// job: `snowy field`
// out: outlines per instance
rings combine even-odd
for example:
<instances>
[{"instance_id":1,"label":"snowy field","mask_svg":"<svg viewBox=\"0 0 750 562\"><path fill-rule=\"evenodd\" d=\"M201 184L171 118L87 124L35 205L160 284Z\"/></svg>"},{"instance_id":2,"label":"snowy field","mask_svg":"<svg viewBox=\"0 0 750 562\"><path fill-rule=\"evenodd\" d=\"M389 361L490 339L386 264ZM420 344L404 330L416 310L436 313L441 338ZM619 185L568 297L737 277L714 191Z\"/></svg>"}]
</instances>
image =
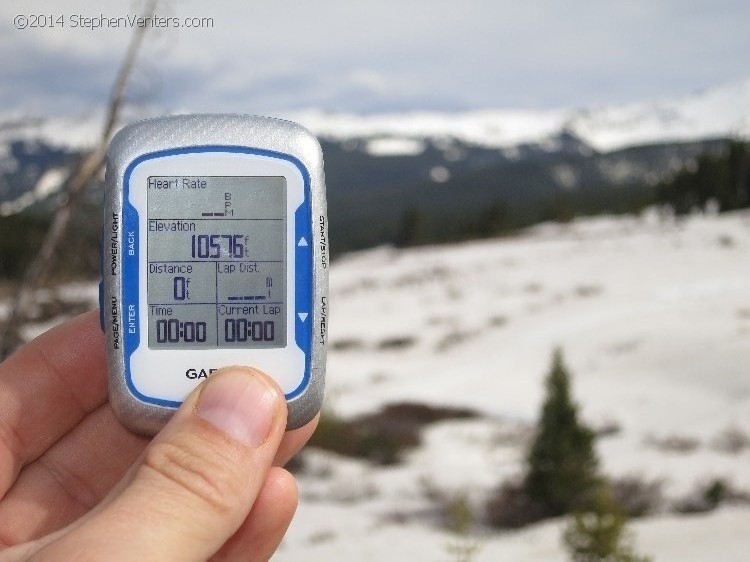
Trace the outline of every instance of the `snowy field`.
<instances>
[{"instance_id":1,"label":"snowy field","mask_svg":"<svg viewBox=\"0 0 750 562\"><path fill-rule=\"evenodd\" d=\"M450 560L451 535L436 523L430 499L435 493L464 494L478 514L486 497L500 481L520 473L524 447L542 399L542 385L554 347L561 346L573 377L573 390L586 421L596 428L612 428L612 434L597 441L604 472L613 477L629 475L662 480L666 499L681 498L709 480L720 477L739 489L750 490L750 446L731 453L721 448L721 437L729 430L750 434L750 213L694 217L679 222L650 214L638 219L596 218L565 225L542 225L517 238L402 251L383 248L352 255L337 262L331 273L331 305L328 406L345 418L373 411L386 404L402 401L477 408L483 415L479 419L441 422L427 427L423 446L408 454L403 464L385 468L310 450L307 470L300 476L301 506L277 560ZM632 526L637 549L659 561L747 561L750 556L750 506L725 506L711 513L686 516L666 512L635 521ZM479 547L473 560L565 561L559 538L564 521L553 521L504 535L479 527L471 540ZM395 349L383 343L396 340L407 342Z\"/></svg>"},{"instance_id":2,"label":"snowy field","mask_svg":"<svg viewBox=\"0 0 750 562\"><path fill-rule=\"evenodd\" d=\"M661 480L667 505L719 477L740 490L750 490L750 444L728 452L721 439L729 433L750 436L750 212L714 216L695 216L679 221L651 213L639 218L594 218L563 225L542 225L513 238L407 250L380 248L347 256L334 264L331 273L331 311L326 408L345 418L376 412L381 406L405 401L476 409L480 415L474 419L436 422L424 429L422 445L407 454L403 463L384 467L315 450L305 451L305 469L299 474L301 502L295 521L274 561L459 561L449 548L458 540L440 525L434 498L464 496L479 520L484 502L499 482L520 474L525 449L536 418L553 349L560 346L573 377L573 391L587 423L608 433L596 442L604 473L615 478L628 475ZM658 561L698 561L745 562L750 559L750 505L730 504L708 513L681 516L668 509L631 524L637 550ZM559 539L564 520L541 523L516 532L499 533L479 525L458 543L476 546L474 561L554 562L567 560ZM95 302L95 286L82 285L65 288L65 299ZM51 324L28 328L28 338Z\"/></svg>"}]
</instances>

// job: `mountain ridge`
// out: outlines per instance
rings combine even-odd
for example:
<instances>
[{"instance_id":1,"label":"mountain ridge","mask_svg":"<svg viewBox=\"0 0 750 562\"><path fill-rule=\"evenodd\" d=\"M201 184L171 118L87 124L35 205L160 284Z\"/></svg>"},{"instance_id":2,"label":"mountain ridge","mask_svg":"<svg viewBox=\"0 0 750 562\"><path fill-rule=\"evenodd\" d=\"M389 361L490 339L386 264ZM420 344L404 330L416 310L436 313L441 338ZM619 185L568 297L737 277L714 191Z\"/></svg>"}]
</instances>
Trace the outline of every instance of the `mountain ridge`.
<instances>
[{"instance_id":1,"label":"mountain ridge","mask_svg":"<svg viewBox=\"0 0 750 562\"><path fill-rule=\"evenodd\" d=\"M333 113L314 108L295 110L274 116L299 122L321 138L334 142L344 142L356 139L364 140L371 155L418 154L422 149L421 141L428 139L449 143L459 141L464 144L497 149L511 149L519 145L552 143L557 136L566 131L578 137L594 150L605 152L636 145L750 136L750 76L690 94L629 103L577 108L539 109L486 108L460 112L419 111L369 114ZM0 118L0 146L12 140L41 140L52 146L83 149L93 144L101 131L101 112L94 111L89 113L50 118L31 117L11 112Z\"/></svg>"},{"instance_id":2,"label":"mountain ridge","mask_svg":"<svg viewBox=\"0 0 750 562\"><path fill-rule=\"evenodd\" d=\"M480 237L514 230L545 220L564 220L579 214L634 213L656 200L657 185L696 164L702 156L721 157L731 144L728 140L750 132L750 79L676 100L568 113L562 111L524 112L498 110L447 115L425 113L385 116L327 116L325 120L299 119L319 136L325 157L328 207L333 246L338 254L385 243L414 244ZM43 121L17 118L0 127L0 218L26 211L47 217L63 194L59 192L72 164L99 133L99 122L93 114L88 117L70 116ZM87 196L91 217L85 228L93 228L102 196L101 177ZM682 139L660 142L659 138L669 135Z\"/></svg>"},{"instance_id":3,"label":"mountain ridge","mask_svg":"<svg viewBox=\"0 0 750 562\"><path fill-rule=\"evenodd\" d=\"M421 112L363 115L326 113L315 109L298 112L293 117L324 139L344 141L354 138L368 139L375 144L372 153L377 156L378 146L384 139L401 140L405 150L401 153L415 152L414 142L425 138L462 141L467 144L504 149L531 142L543 145L566 131L573 134L597 151L605 152L645 144L750 136L750 77L687 95L634 103L575 109L522 110L514 109L484 109L457 113Z\"/></svg>"}]
</instances>

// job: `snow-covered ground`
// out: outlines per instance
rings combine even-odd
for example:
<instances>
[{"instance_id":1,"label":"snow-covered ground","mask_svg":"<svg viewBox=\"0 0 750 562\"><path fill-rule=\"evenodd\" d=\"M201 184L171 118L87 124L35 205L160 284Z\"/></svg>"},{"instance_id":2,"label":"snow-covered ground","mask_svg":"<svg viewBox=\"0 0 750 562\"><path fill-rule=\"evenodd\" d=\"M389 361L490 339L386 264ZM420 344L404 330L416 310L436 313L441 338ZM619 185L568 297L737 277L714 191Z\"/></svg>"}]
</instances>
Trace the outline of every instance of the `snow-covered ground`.
<instances>
[{"instance_id":1,"label":"snow-covered ground","mask_svg":"<svg viewBox=\"0 0 750 562\"><path fill-rule=\"evenodd\" d=\"M478 546L475 561L552 562L567 560L559 539L565 520L545 522L517 532L498 533L479 526L470 537L457 540L438 524L435 498L463 495L479 517L482 503L499 483L520 473L527 440L535 422L553 349L560 346L573 376L573 391L588 424L612 430L596 444L604 471L611 476L637 475L647 480L662 479L667 501L685 497L715 477L750 491L750 445L731 454L717 445L728 429L750 437L750 211L717 216L697 215L678 221L648 213L640 218L599 218L579 220L567 225L540 225L514 238L405 250L381 248L346 256L332 266L327 406L345 418L376 411L383 405L404 401L475 408L481 417L428 425L422 446L407 454L403 463L385 468L315 450L305 451L306 468L299 476L302 504L275 561L455 560L448 547L457 541ZM710 513L686 516L666 511L635 521L632 528L637 550L656 560L747 562L750 551L750 505L726 505ZM65 299L95 301L95 286L79 285L66 288ZM29 337L49 324L28 329ZM400 339L401 346L382 345Z\"/></svg>"},{"instance_id":2,"label":"snow-covered ground","mask_svg":"<svg viewBox=\"0 0 750 562\"><path fill-rule=\"evenodd\" d=\"M449 560L450 534L436 526L429 495L464 493L476 510L498 482L519 473L527 434L536 417L553 348L560 345L573 376L573 391L589 424L618 429L597 442L604 470L611 476L635 475L663 481L667 498L681 498L712 478L722 478L741 489L750 490L750 447L730 454L715 445L727 429L750 433L750 213L693 217L680 222L650 214L638 219L602 218L577 221L569 225L542 225L517 238L402 251L383 248L352 255L337 262L331 272L330 347L328 371L329 405L344 417L375 411L382 405L405 400L477 408L483 415L480 419L441 422L426 429L424 445L407 456L404 464L383 468L314 451L307 452L308 470L300 476L301 506L277 560ZM633 523L637 549L659 560L747 561L750 550L750 506L728 506L708 514L685 516L663 513ZM559 537L564 521L553 521L508 534L478 530L476 560L549 561L565 560ZM414 341L397 349L383 349L381 343L396 337ZM672 439L690 444L681 452L653 444Z\"/></svg>"}]
</instances>

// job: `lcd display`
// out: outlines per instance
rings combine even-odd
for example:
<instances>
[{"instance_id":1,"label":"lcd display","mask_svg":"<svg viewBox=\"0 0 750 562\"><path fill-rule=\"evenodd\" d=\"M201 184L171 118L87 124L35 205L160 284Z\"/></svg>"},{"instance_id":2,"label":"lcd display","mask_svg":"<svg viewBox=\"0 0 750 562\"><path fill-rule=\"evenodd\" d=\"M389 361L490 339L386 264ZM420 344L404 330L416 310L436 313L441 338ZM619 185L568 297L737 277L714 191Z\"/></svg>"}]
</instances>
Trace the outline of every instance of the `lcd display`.
<instances>
[{"instance_id":1,"label":"lcd display","mask_svg":"<svg viewBox=\"0 0 750 562\"><path fill-rule=\"evenodd\" d=\"M287 220L286 181L284 177L184 176L152 176L147 178L147 263L148 346L153 349L255 348L277 348L286 346L286 316Z\"/></svg>"}]
</instances>

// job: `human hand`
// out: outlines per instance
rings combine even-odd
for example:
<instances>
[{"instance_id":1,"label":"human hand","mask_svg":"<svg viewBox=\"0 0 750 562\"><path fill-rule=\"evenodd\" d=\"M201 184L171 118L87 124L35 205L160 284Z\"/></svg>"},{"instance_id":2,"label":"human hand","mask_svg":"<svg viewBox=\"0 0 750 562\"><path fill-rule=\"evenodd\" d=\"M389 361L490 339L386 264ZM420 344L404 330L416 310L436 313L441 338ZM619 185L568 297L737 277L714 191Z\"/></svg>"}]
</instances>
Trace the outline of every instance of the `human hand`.
<instances>
[{"instance_id":1,"label":"human hand","mask_svg":"<svg viewBox=\"0 0 750 562\"><path fill-rule=\"evenodd\" d=\"M297 489L293 476L281 467L301 448L313 432L318 418L301 429L284 434L287 408L280 389L266 376L247 368L221 369L189 396L173 418L153 440L130 433L117 422L107 400L103 333L99 328L97 311L78 317L47 332L0 364L0 561L53 560L162 561L267 560L278 547L297 507Z\"/></svg>"}]
</instances>

